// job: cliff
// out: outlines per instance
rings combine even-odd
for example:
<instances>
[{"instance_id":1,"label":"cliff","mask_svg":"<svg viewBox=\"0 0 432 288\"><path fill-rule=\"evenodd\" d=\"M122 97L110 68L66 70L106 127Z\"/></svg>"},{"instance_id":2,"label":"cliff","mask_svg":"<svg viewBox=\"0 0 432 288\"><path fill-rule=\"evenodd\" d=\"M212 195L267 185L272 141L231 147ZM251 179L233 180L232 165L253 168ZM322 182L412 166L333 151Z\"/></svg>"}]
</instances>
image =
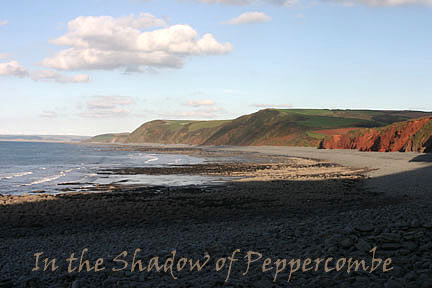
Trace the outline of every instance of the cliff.
<instances>
[{"instance_id":1,"label":"cliff","mask_svg":"<svg viewBox=\"0 0 432 288\"><path fill-rule=\"evenodd\" d=\"M427 117L422 119L410 120L396 123L380 128L360 129L354 130L342 135L334 135L326 138L321 141L319 148L326 149L356 149L362 151L395 152L397 151L404 152L432 152L432 117Z\"/></svg>"}]
</instances>

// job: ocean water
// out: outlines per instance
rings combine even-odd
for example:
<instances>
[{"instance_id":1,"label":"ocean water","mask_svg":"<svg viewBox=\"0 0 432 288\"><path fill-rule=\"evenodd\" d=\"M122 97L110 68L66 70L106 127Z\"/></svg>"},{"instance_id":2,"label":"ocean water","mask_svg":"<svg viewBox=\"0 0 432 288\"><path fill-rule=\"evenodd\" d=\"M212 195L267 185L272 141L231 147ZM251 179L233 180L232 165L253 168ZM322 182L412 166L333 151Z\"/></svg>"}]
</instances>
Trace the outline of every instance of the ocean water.
<instances>
[{"instance_id":1,"label":"ocean water","mask_svg":"<svg viewBox=\"0 0 432 288\"><path fill-rule=\"evenodd\" d=\"M68 188L77 188L77 185L64 185L64 183L88 183L85 187L90 187L96 184L107 184L115 182L130 184L167 185L176 186L195 184L201 184L218 180L211 177L179 175L165 175L161 176L147 175L97 175L99 170L110 168L135 167L161 166L203 163L204 159L183 155L146 153L142 152L112 150L105 146L72 144L54 143L19 142L0 142L0 194L17 194L30 193L43 190L49 193L60 193Z\"/></svg>"}]
</instances>

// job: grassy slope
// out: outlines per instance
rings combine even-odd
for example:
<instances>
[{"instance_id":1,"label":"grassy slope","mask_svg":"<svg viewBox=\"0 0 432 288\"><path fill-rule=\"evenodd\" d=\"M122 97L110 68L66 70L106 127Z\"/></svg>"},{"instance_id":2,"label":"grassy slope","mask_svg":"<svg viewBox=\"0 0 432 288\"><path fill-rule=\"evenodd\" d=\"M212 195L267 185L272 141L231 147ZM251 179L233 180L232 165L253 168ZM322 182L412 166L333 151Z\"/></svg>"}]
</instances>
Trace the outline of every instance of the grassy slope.
<instances>
[{"instance_id":1,"label":"grassy slope","mask_svg":"<svg viewBox=\"0 0 432 288\"><path fill-rule=\"evenodd\" d=\"M314 132L317 130L356 127L381 127L399 121L427 116L432 114L412 111L383 111L361 110L338 110L316 109L265 109L252 114L242 116L233 120L198 121L176 120L157 120L145 123L129 135L125 142L132 143L171 143L217 145L285 145L316 146L325 135Z\"/></svg>"},{"instance_id":2,"label":"grassy slope","mask_svg":"<svg viewBox=\"0 0 432 288\"><path fill-rule=\"evenodd\" d=\"M173 144L177 143L188 144L201 144L207 140L218 128L230 120L201 121L175 120L156 120L145 123L133 132L130 135L127 139L127 143L154 143Z\"/></svg>"},{"instance_id":3,"label":"grassy slope","mask_svg":"<svg viewBox=\"0 0 432 288\"><path fill-rule=\"evenodd\" d=\"M107 134L103 134L95 136L87 140L86 142L90 142L107 143L124 143L129 135L131 133L111 133Z\"/></svg>"},{"instance_id":4,"label":"grassy slope","mask_svg":"<svg viewBox=\"0 0 432 288\"><path fill-rule=\"evenodd\" d=\"M431 120L425 124L416 134L412 136L410 140L412 143L412 150L415 151L421 151L429 153L432 152L432 120Z\"/></svg>"}]
</instances>

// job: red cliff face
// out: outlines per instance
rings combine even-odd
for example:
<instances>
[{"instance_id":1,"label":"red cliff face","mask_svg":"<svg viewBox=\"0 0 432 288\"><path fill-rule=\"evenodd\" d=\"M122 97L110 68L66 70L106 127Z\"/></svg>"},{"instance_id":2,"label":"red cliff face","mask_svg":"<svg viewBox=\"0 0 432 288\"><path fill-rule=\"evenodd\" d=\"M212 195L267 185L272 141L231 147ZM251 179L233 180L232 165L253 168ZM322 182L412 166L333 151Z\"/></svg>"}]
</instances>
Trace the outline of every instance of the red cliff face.
<instances>
[{"instance_id":1,"label":"red cliff face","mask_svg":"<svg viewBox=\"0 0 432 288\"><path fill-rule=\"evenodd\" d=\"M357 149L361 151L370 151L387 152L404 151L427 152L431 152L432 144L432 117L415 120L411 120L397 123L381 128L359 129L343 135L336 135L327 138L321 141L319 148L326 149Z\"/></svg>"}]
</instances>

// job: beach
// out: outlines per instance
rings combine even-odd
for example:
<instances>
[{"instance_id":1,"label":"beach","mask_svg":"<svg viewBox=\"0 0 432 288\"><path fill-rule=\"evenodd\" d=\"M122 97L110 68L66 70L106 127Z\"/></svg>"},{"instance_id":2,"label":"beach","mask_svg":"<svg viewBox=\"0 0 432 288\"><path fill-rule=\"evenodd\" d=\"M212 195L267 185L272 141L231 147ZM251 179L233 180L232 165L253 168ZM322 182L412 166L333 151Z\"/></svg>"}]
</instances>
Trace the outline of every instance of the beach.
<instances>
[{"instance_id":1,"label":"beach","mask_svg":"<svg viewBox=\"0 0 432 288\"><path fill-rule=\"evenodd\" d=\"M169 167L121 168L106 169L105 173L116 174L177 175L181 174L219 177L230 180L215 184L179 186L148 186L113 183L96 186L94 192L79 192L54 194L0 195L0 249L2 253L0 268L0 287L273 287L432 287L432 220L430 179L431 164L429 155L410 153L366 153L351 151L282 147L182 147L165 145L160 146L119 146L114 149L128 149L146 152L185 154L208 159L205 163ZM372 248L380 259L391 259L391 270L360 271L348 273L346 269L326 271L322 268L305 271L289 265L277 274L276 259L365 259L369 267ZM138 257L145 263L157 255L162 262L176 251L178 257L203 260L209 257L209 262L201 271L186 269L175 272L175 280L170 270L130 271L136 249L140 249ZM90 261L83 271L69 272L67 259L72 255ZM43 271L43 261L37 261L35 254L42 258L56 259L58 267L55 271ZM220 258L231 257L237 249L237 261L228 266L229 260L219 271L215 268ZM262 254L262 258L252 263L248 263L247 252L252 251ZM95 272L95 264L98 258L103 258L103 270ZM262 268L267 257L271 262L266 269ZM90 266L94 266L92 271L85 271ZM334 260L329 267L336 268Z\"/></svg>"}]
</instances>

